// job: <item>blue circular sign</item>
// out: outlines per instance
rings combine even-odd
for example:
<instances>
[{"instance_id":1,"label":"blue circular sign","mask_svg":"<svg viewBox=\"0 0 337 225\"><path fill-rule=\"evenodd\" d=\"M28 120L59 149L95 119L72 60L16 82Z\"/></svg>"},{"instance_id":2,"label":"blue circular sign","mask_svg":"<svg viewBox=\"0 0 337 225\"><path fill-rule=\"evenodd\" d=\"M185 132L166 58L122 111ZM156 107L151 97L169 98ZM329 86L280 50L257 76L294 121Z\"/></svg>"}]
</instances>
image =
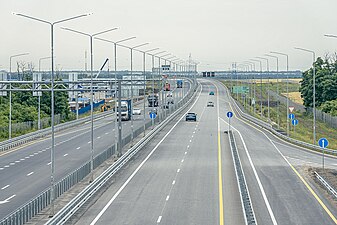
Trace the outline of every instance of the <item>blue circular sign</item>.
<instances>
[{"instance_id":1,"label":"blue circular sign","mask_svg":"<svg viewBox=\"0 0 337 225\"><path fill-rule=\"evenodd\" d=\"M293 114L289 114L289 119L293 120L295 117L295 115Z\"/></svg>"},{"instance_id":2,"label":"blue circular sign","mask_svg":"<svg viewBox=\"0 0 337 225\"><path fill-rule=\"evenodd\" d=\"M293 119L292 121L292 125L296 126L297 124L298 126L298 120L297 119Z\"/></svg>"},{"instance_id":3,"label":"blue circular sign","mask_svg":"<svg viewBox=\"0 0 337 225\"><path fill-rule=\"evenodd\" d=\"M227 112L227 117L229 118L233 117L233 113L231 112Z\"/></svg>"},{"instance_id":4,"label":"blue circular sign","mask_svg":"<svg viewBox=\"0 0 337 225\"><path fill-rule=\"evenodd\" d=\"M156 117L156 113L153 112L152 111L149 115L151 119L155 119Z\"/></svg>"},{"instance_id":5,"label":"blue circular sign","mask_svg":"<svg viewBox=\"0 0 337 225\"><path fill-rule=\"evenodd\" d=\"M318 142L318 143L320 147L325 148L327 147L329 143L327 139L325 138L320 138Z\"/></svg>"}]
</instances>

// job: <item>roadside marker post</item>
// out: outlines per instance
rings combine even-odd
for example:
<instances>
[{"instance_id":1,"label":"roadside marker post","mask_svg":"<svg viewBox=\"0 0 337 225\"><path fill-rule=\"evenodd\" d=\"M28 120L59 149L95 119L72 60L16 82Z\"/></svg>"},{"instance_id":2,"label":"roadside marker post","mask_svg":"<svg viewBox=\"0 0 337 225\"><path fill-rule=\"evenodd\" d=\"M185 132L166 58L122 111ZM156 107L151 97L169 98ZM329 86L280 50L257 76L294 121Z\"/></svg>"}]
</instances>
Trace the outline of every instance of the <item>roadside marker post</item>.
<instances>
[{"instance_id":1,"label":"roadside marker post","mask_svg":"<svg viewBox=\"0 0 337 225\"><path fill-rule=\"evenodd\" d=\"M233 116L233 113L229 111L228 113L227 111L227 115L229 123L228 122L229 126L228 132L229 132L231 127L230 124L230 120Z\"/></svg>"},{"instance_id":2,"label":"roadside marker post","mask_svg":"<svg viewBox=\"0 0 337 225\"><path fill-rule=\"evenodd\" d=\"M322 159L322 167L324 171L324 161L325 149L328 145L329 143L327 139L325 138L320 138L318 142L319 145L322 149L322 154L323 152Z\"/></svg>"}]
</instances>

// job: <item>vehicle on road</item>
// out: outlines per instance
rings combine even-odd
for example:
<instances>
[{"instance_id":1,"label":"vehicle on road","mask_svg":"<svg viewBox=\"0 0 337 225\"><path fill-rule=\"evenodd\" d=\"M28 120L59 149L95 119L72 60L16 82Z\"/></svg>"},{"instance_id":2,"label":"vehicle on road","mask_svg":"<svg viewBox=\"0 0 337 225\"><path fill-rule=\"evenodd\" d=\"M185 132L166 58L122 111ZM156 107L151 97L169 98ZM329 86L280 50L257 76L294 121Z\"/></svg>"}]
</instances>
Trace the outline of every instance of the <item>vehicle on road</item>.
<instances>
[{"instance_id":1,"label":"vehicle on road","mask_svg":"<svg viewBox=\"0 0 337 225\"><path fill-rule=\"evenodd\" d=\"M126 120L126 121L131 119L131 100L129 99L125 100L123 100L121 101L121 105L120 107L117 101L117 117L118 119L119 117L119 113L121 113L121 118L122 120Z\"/></svg>"},{"instance_id":2,"label":"vehicle on road","mask_svg":"<svg viewBox=\"0 0 337 225\"><path fill-rule=\"evenodd\" d=\"M212 91L208 94L210 95L214 95L214 92Z\"/></svg>"},{"instance_id":3,"label":"vehicle on road","mask_svg":"<svg viewBox=\"0 0 337 225\"><path fill-rule=\"evenodd\" d=\"M165 85L164 91L165 90L166 91L170 91L170 83L166 82Z\"/></svg>"},{"instance_id":4,"label":"vehicle on road","mask_svg":"<svg viewBox=\"0 0 337 225\"><path fill-rule=\"evenodd\" d=\"M207 107L214 107L214 102L210 101L207 103Z\"/></svg>"},{"instance_id":5,"label":"vehicle on road","mask_svg":"<svg viewBox=\"0 0 337 225\"><path fill-rule=\"evenodd\" d=\"M172 93L168 93L170 94L167 94L167 97L173 97Z\"/></svg>"},{"instance_id":6,"label":"vehicle on road","mask_svg":"<svg viewBox=\"0 0 337 225\"><path fill-rule=\"evenodd\" d=\"M151 107L157 107L158 105L158 95L149 95L147 99L148 101L148 106Z\"/></svg>"},{"instance_id":7,"label":"vehicle on road","mask_svg":"<svg viewBox=\"0 0 337 225\"><path fill-rule=\"evenodd\" d=\"M141 115L141 109L137 108L134 108L133 111L133 115Z\"/></svg>"},{"instance_id":8,"label":"vehicle on road","mask_svg":"<svg viewBox=\"0 0 337 225\"><path fill-rule=\"evenodd\" d=\"M183 85L183 81L181 80L177 80L177 88L182 88Z\"/></svg>"},{"instance_id":9,"label":"vehicle on road","mask_svg":"<svg viewBox=\"0 0 337 225\"><path fill-rule=\"evenodd\" d=\"M154 108L149 110L149 114L154 113L157 115L157 110L158 109Z\"/></svg>"},{"instance_id":10,"label":"vehicle on road","mask_svg":"<svg viewBox=\"0 0 337 225\"><path fill-rule=\"evenodd\" d=\"M187 113L185 118L187 122L188 121L196 121L197 119L197 114L193 112L188 112L190 113Z\"/></svg>"}]
</instances>

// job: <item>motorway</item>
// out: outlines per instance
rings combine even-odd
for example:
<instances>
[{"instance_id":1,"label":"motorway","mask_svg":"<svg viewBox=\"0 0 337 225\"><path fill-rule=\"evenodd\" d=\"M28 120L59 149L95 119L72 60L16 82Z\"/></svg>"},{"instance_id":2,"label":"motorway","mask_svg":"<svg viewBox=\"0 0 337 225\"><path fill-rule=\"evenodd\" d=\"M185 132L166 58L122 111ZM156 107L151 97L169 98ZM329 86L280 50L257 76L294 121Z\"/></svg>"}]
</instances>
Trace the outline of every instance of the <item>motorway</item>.
<instances>
[{"instance_id":1,"label":"motorway","mask_svg":"<svg viewBox=\"0 0 337 225\"><path fill-rule=\"evenodd\" d=\"M327 201L324 197L300 172L300 167L309 165L320 166L321 156L317 153L289 144L273 136L269 132L256 127L241 118L238 114L235 106L229 98L226 89L217 81L200 80L202 87L197 99L188 111L197 113L198 117L197 122L185 122L183 113L168 126L149 144L142 151L127 167L123 169L107 190L86 209L82 211L76 224L131 224L198 224L202 225L209 224L232 225L245 224L243 212L228 137L224 132L228 127L226 112L233 110L234 114L231 123L248 187L257 224L272 225L280 224L284 225L295 224L311 225L324 224L337 224L336 216L337 212L336 206ZM326 157L326 167L336 169L337 159L332 157ZM206 107L207 101L214 101L215 107ZM215 91L215 96L208 95L210 91Z\"/></svg>"},{"instance_id":2,"label":"motorway","mask_svg":"<svg viewBox=\"0 0 337 225\"><path fill-rule=\"evenodd\" d=\"M0 219L4 217L46 189L50 186L50 159L51 144L50 136L29 143L1 154L0 159ZM55 134L55 182L59 181L68 174L78 168L86 162L90 160L91 144L91 122L86 122L85 124L64 130ZM105 150L114 144L115 128L113 116L94 120L94 154L97 155ZM172 91L175 102L179 101L184 93L186 94L190 87L190 83L186 82L184 88ZM134 115L134 130L143 127L144 122L143 117L144 113L142 109L142 115ZM123 138L131 133L131 121L123 121ZM150 121L148 114L150 108L146 106L146 122ZM143 103L136 107L143 109Z\"/></svg>"}]
</instances>

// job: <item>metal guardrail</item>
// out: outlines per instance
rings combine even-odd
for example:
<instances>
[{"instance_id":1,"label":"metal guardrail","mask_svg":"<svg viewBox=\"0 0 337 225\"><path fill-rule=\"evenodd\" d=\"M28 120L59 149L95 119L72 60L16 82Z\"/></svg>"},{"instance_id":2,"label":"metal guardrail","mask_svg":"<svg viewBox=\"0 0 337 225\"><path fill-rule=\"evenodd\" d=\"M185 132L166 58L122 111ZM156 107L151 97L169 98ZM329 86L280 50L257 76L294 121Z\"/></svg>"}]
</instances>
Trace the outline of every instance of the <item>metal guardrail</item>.
<instances>
[{"instance_id":1,"label":"metal guardrail","mask_svg":"<svg viewBox=\"0 0 337 225\"><path fill-rule=\"evenodd\" d=\"M31 200L20 207L12 213L0 221L0 225L21 225L26 223L33 217L39 213L51 203L51 192L50 187L44 191ZM73 172L64 177L64 178L55 184L55 199L59 197L73 186L85 178L89 174L91 173L91 163L92 162L88 161L80 167ZM166 120L162 122L159 126L163 127L179 112L185 108L188 102L190 102L195 89L191 88L187 94L182 101L175 105L178 111L170 115ZM115 154L115 149L113 145L95 157L93 161L95 169L105 161ZM131 138L131 134L130 134L123 137L122 142L122 146L124 146L130 142ZM135 137L142 133L144 130L143 126L142 126L134 131L134 137ZM160 128L156 128L147 134L145 138L149 138L149 136L153 137L155 129L156 131ZM148 129L152 124L152 120L146 123L145 129ZM156 124L159 120L158 116L155 120ZM127 153L123 155L123 159L126 157ZM119 168L127 162L123 162ZM132 149L133 149L137 146L135 145ZM140 143L145 139L143 138ZM113 164L114 166L118 161ZM132 157L130 154L130 158ZM101 177L102 175L98 176Z\"/></svg>"},{"instance_id":2,"label":"metal guardrail","mask_svg":"<svg viewBox=\"0 0 337 225\"><path fill-rule=\"evenodd\" d=\"M74 198L63 208L51 219L45 225L50 225L63 224L69 220L77 211L88 200L108 181L111 177L139 151L164 127L175 117L185 109L188 105L194 98L196 94L192 88L191 91L186 97L186 100L184 105L179 109L168 117L159 125L145 136L145 137L134 146L130 149L120 158L112 165L106 170L89 185L80 193Z\"/></svg>"},{"instance_id":3,"label":"metal guardrail","mask_svg":"<svg viewBox=\"0 0 337 225\"><path fill-rule=\"evenodd\" d=\"M270 124L265 122L246 113L241 110L236 101L230 94L227 95L229 96L231 101L235 104L236 108L236 109L242 117L254 123L259 126L268 130L280 138L294 144L314 150L319 152L323 152L323 151L323 149L316 145L311 144L301 141L291 138L285 135L280 133L273 128ZM333 155L337 155L337 150L325 148L324 151L326 153L332 154ZM229 92L230 93L228 89L225 85L221 83L226 89L228 94Z\"/></svg>"},{"instance_id":4,"label":"metal guardrail","mask_svg":"<svg viewBox=\"0 0 337 225\"><path fill-rule=\"evenodd\" d=\"M321 176L315 171L314 172L316 177L325 187L337 200L337 193L335 189Z\"/></svg>"},{"instance_id":5,"label":"metal guardrail","mask_svg":"<svg viewBox=\"0 0 337 225\"><path fill-rule=\"evenodd\" d=\"M248 188L245 177L244 172L242 168L240 157L238 153L236 144L234 136L232 131L228 132L230 147L232 151L232 155L234 163L234 166L240 194L242 204L243 212L244 210L245 221L246 225L256 225L256 219L251 200Z\"/></svg>"}]
</instances>

